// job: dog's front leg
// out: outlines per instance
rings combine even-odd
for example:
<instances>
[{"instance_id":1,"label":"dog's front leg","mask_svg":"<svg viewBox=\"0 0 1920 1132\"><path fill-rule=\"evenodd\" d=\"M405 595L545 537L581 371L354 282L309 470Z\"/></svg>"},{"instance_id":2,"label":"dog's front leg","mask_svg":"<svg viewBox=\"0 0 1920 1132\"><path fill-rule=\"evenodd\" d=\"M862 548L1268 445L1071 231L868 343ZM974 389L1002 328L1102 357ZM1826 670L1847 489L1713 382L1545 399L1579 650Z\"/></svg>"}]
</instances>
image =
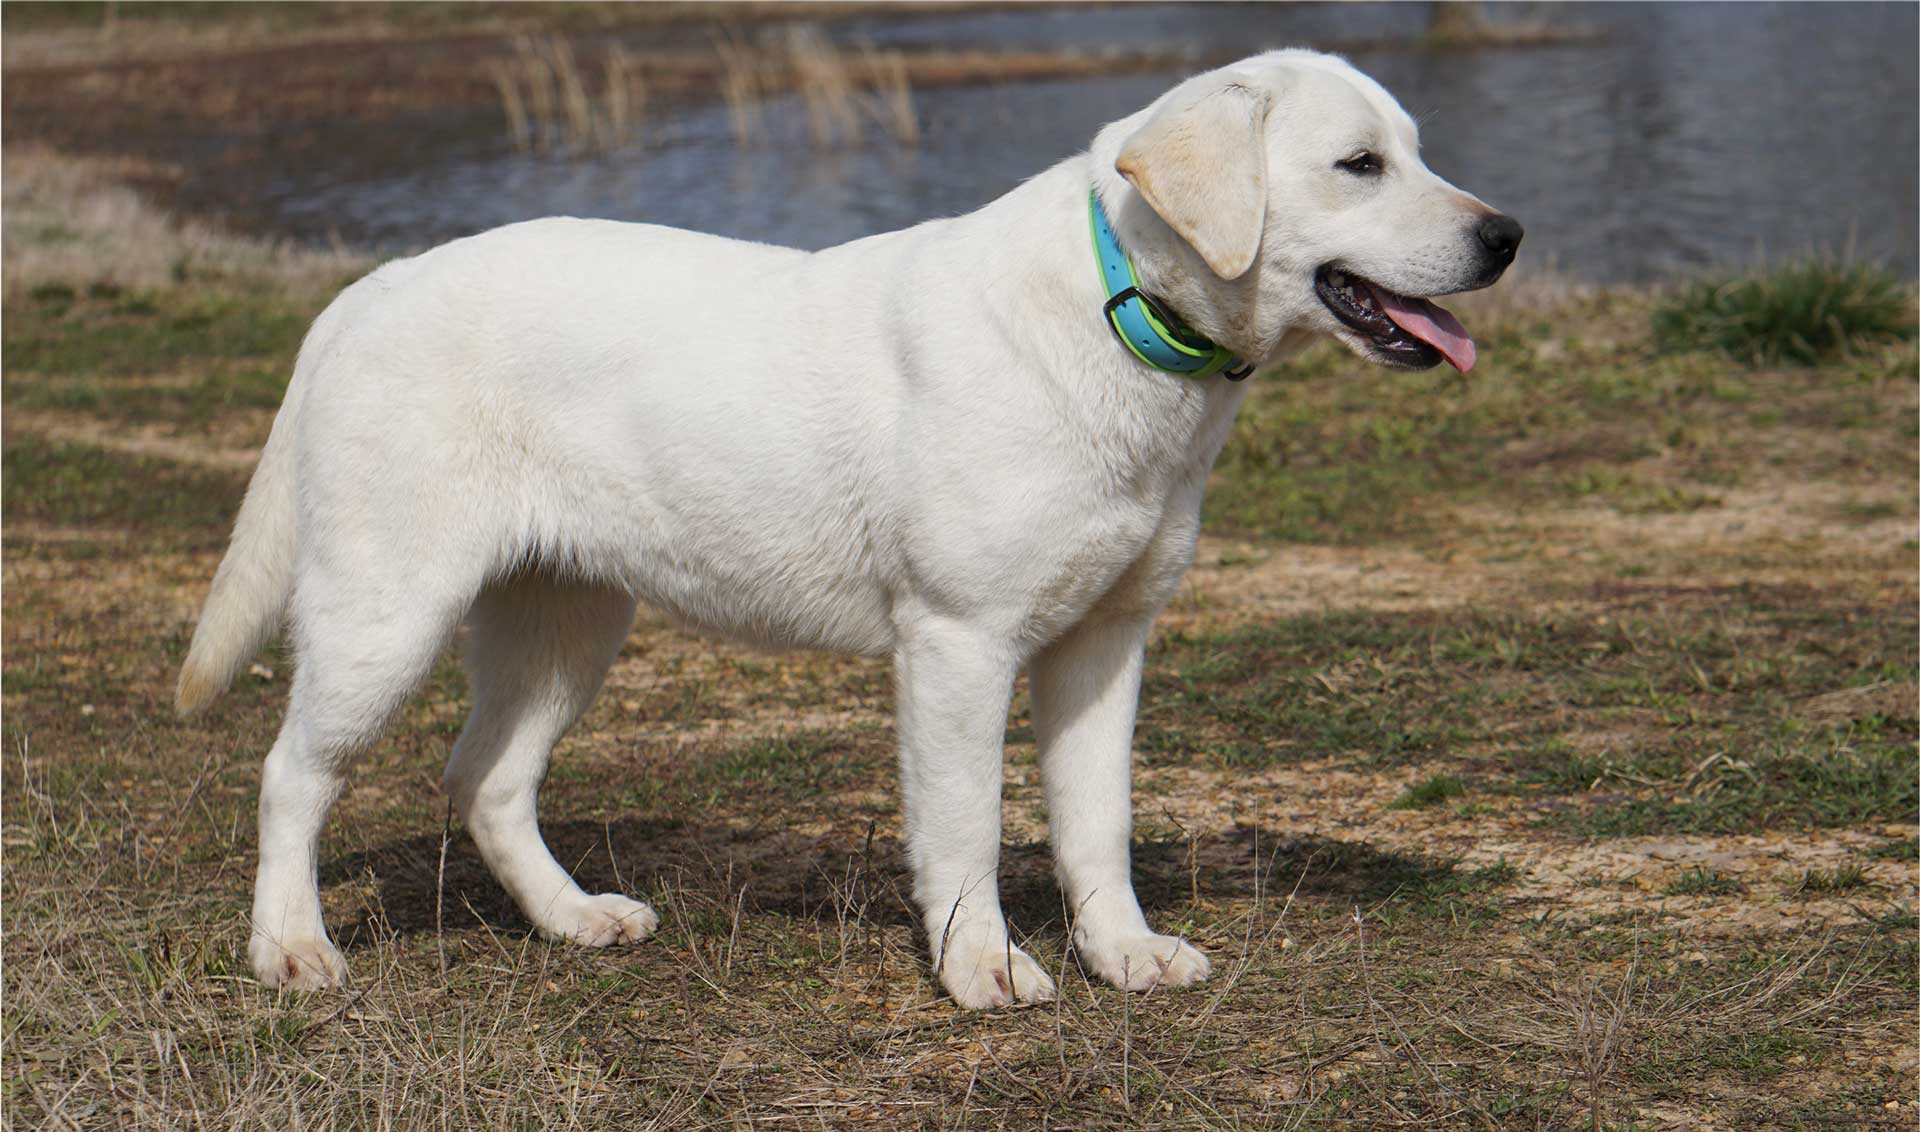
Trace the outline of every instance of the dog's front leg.
<instances>
[{"instance_id":1,"label":"dog's front leg","mask_svg":"<svg viewBox=\"0 0 1920 1132\"><path fill-rule=\"evenodd\" d=\"M934 968L942 985L965 1007L981 1008L1052 998L1055 986L1040 966L1010 942L998 894L1004 732L1017 660L1007 642L952 620L928 616L901 625L895 663L902 796L914 889L930 941Z\"/></svg>"},{"instance_id":2,"label":"dog's front leg","mask_svg":"<svg viewBox=\"0 0 1920 1132\"><path fill-rule=\"evenodd\" d=\"M1036 657L1031 667L1033 712L1058 875L1069 902L1075 945L1084 962L1109 983L1133 990L1198 983L1210 974L1209 959L1182 939L1152 933L1138 904L1130 873L1132 736L1149 620L1127 620L1084 623Z\"/></svg>"}]
</instances>

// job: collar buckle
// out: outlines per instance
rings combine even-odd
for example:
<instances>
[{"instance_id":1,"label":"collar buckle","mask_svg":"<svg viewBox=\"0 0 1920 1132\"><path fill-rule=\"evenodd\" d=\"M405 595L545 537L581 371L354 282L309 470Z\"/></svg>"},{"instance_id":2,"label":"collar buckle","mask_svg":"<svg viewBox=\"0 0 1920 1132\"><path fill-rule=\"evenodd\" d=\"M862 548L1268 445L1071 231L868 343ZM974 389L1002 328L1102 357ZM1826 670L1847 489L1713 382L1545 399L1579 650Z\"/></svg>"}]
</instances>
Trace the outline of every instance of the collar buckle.
<instances>
[{"instance_id":1,"label":"collar buckle","mask_svg":"<svg viewBox=\"0 0 1920 1132\"><path fill-rule=\"evenodd\" d=\"M1127 302L1137 298L1144 302L1150 302L1147 296L1135 286L1130 286L1110 296L1103 306L1102 313L1110 318L1116 308Z\"/></svg>"}]
</instances>

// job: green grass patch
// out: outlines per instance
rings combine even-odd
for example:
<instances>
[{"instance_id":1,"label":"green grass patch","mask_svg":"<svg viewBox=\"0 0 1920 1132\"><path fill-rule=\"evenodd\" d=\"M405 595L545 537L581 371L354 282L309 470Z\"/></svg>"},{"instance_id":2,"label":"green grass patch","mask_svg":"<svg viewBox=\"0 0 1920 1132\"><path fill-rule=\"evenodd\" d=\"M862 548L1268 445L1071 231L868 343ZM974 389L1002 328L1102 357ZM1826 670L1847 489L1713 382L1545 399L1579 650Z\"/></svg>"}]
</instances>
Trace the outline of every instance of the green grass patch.
<instances>
[{"instance_id":1,"label":"green grass patch","mask_svg":"<svg viewBox=\"0 0 1920 1132\"><path fill-rule=\"evenodd\" d=\"M1796 891L1803 894L1832 895L1859 891L1870 886L1864 865L1850 861L1828 869L1807 869Z\"/></svg>"},{"instance_id":2,"label":"green grass patch","mask_svg":"<svg viewBox=\"0 0 1920 1132\"><path fill-rule=\"evenodd\" d=\"M23 520L68 527L102 527L190 534L199 542L217 543L224 538L244 491L245 475L123 454L90 445L51 441L30 434L9 438L0 457L5 477L0 483L0 506L8 523Z\"/></svg>"},{"instance_id":3,"label":"green grass patch","mask_svg":"<svg viewBox=\"0 0 1920 1132\"><path fill-rule=\"evenodd\" d=\"M1332 758L1368 768L1447 762L1396 804L1413 807L1442 801L1470 776L1484 791L1530 796L1541 821L1586 835L1609 836L1668 832L1731 832L1758 827L1813 827L1905 819L1920 805L1920 721L1869 707L1852 720L1813 713L1811 703L1836 690L1915 678L1915 625L1910 611L1823 605L1806 591L1736 587L1683 600L1650 591L1643 607L1629 593L1605 615L1521 615L1474 611L1394 614L1344 613L1290 618L1214 634L1167 633L1153 645L1144 687L1137 746L1146 760L1254 767Z\"/></svg>"},{"instance_id":4,"label":"green grass patch","mask_svg":"<svg viewBox=\"0 0 1920 1132\"><path fill-rule=\"evenodd\" d=\"M1705 1061L1713 1067L1728 1070L1744 1081L1753 1082L1770 1080L1798 1065L1816 1064L1823 1058L1824 1044L1802 1030L1775 1029L1751 1033L1728 1035L1712 1040L1704 1052Z\"/></svg>"},{"instance_id":5,"label":"green grass patch","mask_svg":"<svg viewBox=\"0 0 1920 1132\"><path fill-rule=\"evenodd\" d=\"M891 784L892 747L869 729L845 731L797 730L762 738L721 743L699 743L656 752L636 770L621 769L615 780L619 789L608 791L609 767L594 762L557 760L549 779L548 791L610 813L643 812L671 822L697 811L749 810L819 803L840 793L865 786L883 788ZM862 806L862 813L890 812L895 804L884 791L880 800Z\"/></svg>"},{"instance_id":6,"label":"green grass patch","mask_svg":"<svg viewBox=\"0 0 1920 1132\"><path fill-rule=\"evenodd\" d=\"M1463 395L1464 386L1452 370L1411 375L1367 370L1366 363L1321 347L1302 360L1262 374L1219 460L1204 506L1209 527L1299 541L1360 541L1417 526L1418 498L1473 481L1491 442L1490 421L1500 411Z\"/></svg>"},{"instance_id":7,"label":"green grass patch","mask_svg":"<svg viewBox=\"0 0 1920 1132\"><path fill-rule=\"evenodd\" d=\"M1737 879L1703 867L1694 867L1662 888L1663 893L1672 896L1723 896L1736 895L1745 891L1745 886Z\"/></svg>"},{"instance_id":8,"label":"green grass patch","mask_svg":"<svg viewBox=\"0 0 1920 1132\"><path fill-rule=\"evenodd\" d=\"M1912 719L1899 721L1891 732L1871 721L1864 729L1789 721L1749 757L1723 761L1698 779L1689 770L1724 752L1750 729L1736 725L1718 737L1694 736L1636 755L1617 771L1622 792L1599 791L1599 797L1554 813L1550 820L1577 833L1601 836L1627 836L1670 832L1733 833L1752 826L1826 827L1898 819L1920 803Z\"/></svg>"},{"instance_id":9,"label":"green grass patch","mask_svg":"<svg viewBox=\"0 0 1920 1132\"><path fill-rule=\"evenodd\" d=\"M211 365L202 373L174 383L129 386L109 378L16 378L6 384L0 398L5 407L88 414L133 423L160 422L183 426L202 426L236 410L276 410L283 399L291 367Z\"/></svg>"},{"instance_id":10,"label":"green grass patch","mask_svg":"<svg viewBox=\"0 0 1920 1132\"><path fill-rule=\"evenodd\" d=\"M818 794L832 787L843 786L860 777L867 767L850 758L844 737L832 732L802 731L750 743L713 762L705 777L722 785L789 796Z\"/></svg>"},{"instance_id":11,"label":"green grass patch","mask_svg":"<svg viewBox=\"0 0 1920 1132\"><path fill-rule=\"evenodd\" d=\"M1572 794L1592 789L1604 782L1615 770L1612 758L1581 752L1560 736L1551 735L1536 744L1514 751L1508 760L1519 772L1518 781L1540 787L1549 793Z\"/></svg>"},{"instance_id":12,"label":"green grass patch","mask_svg":"<svg viewBox=\"0 0 1920 1132\"><path fill-rule=\"evenodd\" d=\"M1400 809L1430 808L1465 793L1466 789L1465 783L1456 775L1445 773L1436 773L1408 787L1402 795L1391 804L1391 808Z\"/></svg>"},{"instance_id":13,"label":"green grass patch","mask_svg":"<svg viewBox=\"0 0 1920 1132\"><path fill-rule=\"evenodd\" d=\"M1902 337L1850 332L1851 351L1811 367L1748 372L1716 354L1665 349L1651 327L1651 301L1630 294L1606 294L1547 313L1497 316L1478 326L1481 361L1469 376L1445 367L1419 372L1385 370L1326 343L1257 376L1216 467L1205 502L1205 523L1214 531L1295 541L1349 543L1430 536L1446 531L1449 504L1564 506L1570 496L1634 514L1687 512L1720 505L1722 489L1787 467L1825 475L1837 463L1911 477L1914 427L1906 398L1916 378L1914 350Z\"/></svg>"},{"instance_id":14,"label":"green grass patch","mask_svg":"<svg viewBox=\"0 0 1920 1132\"><path fill-rule=\"evenodd\" d=\"M1782 365L1812 366L1893 341L1908 339L1915 334L1915 293L1895 274L1870 264L1808 259L1763 272L1700 279L1678 291L1655 308L1651 321L1655 337L1663 351L1715 350L1751 366Z\"/></svg>"},{"instance_id":15,"label":"green grass patch","mask_svg":"<svg viewBox=\"0 0 1920 1132\"><path fill-rule=\"evenodd\" d=\"M316 309L278 297L207 289L128 291L105 284L82 290L55 283L34 289L25 298L7 303L0 346L0 364L7 372L80 377L93 380L176 371L192 363L244 361L260 363L260 370L287 373Z\"/></svg>"},{"instance_id":16,"label":"green grass patch","mask_svg":"<svg viewBox=\"0 0 1920 1132\"><path fill-rule=\"evenodd\" d=\"M1198 755L1228 765L1260 766L1331 755L1351 757L1382 765L1400 765L1446 750L1469 738L1477 689L1468 688L1444 695L1430 674L1399 667L1419 651L1423 629L1393 618L1340 614L1284 620L1222 634L1170 634L1156 645L1157 663L1146 679L1139 742L1144 751L1176 758Z\"/></svg>"},{"instance_id":17,"label":"green grass patch","mask_svg":"<svg viewBox=\"0 0 1920 1132\"><path fill-rule=\"evenodd\" d=\"M1607 504L1623 514L1666 514L1687 513L1721 506L1723 500L1717 495L1680 484L1652 482L1609 468L1589 468L1571 475L1562 484L1567 495L1578 500L1596 500Z\"/></svg>"},{"instance_id":18,"label":"green grass patch","mask_svg":"<svg viewBox=\"0 0 1920 1132\"><path fill-rule=\"evenodd\" d=\"M1865 524L1900 517L1907 509L1900 504L1891 501L1879 500L1877 501L1854 501L1845 503L1835 509L1838 518L1845 522Z\"/></svg>"}]
</instances>

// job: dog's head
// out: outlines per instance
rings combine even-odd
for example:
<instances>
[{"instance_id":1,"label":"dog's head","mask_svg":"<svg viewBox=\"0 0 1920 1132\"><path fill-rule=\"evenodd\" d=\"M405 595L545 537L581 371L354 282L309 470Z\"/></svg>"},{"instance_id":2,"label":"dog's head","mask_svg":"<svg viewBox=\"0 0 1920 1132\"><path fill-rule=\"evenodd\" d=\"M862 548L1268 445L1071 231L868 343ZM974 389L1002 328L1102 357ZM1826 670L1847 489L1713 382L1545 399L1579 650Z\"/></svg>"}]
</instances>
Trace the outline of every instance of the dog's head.
<instances>
[{"instance_id":1,"label":"dog's head","mask_svg":"<svg viewBox=\"0 0 1920 1132\"><path fill-rule=\"evenodd\" d=\"M1266 362L1314 332L1333 335L1360 355L1383 364L1426 369L1445 359L1464 371L1474 363L1474 344L1456 319L1429 299L1493 284L1512 261L1523 232L1518 223L1435 175L1421 162L1416 124L1383 88L1338 57L1293 50L1271 52L1198 76L1176 87L1145 110L1104 129L1093 148L1102 194L1146 288L1168 301L1190 324L1250 361Z\"/></svg>"}]
</instances>

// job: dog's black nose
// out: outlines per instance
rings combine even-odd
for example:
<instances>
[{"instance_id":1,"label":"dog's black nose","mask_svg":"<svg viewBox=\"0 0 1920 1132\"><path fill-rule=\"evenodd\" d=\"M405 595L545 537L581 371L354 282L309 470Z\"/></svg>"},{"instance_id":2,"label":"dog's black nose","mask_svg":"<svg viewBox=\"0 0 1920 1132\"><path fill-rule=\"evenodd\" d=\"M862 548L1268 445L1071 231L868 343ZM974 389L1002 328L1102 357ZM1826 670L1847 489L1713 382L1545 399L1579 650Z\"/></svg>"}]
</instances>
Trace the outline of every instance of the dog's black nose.
<instances>
[{"instance_id":1,"label":"dog's black nose","mask_svg":"<svg viewBox=\"0 0 1920 1132\"><path fill-rule=\"evenodd\" d=\"M1484 247L1504 266L1513 261L1524 234L1523 226L1511 217L1503 214L1495 214L1486 218L1476 229L1477 235Z\"/></svg>"}]
</instances>

